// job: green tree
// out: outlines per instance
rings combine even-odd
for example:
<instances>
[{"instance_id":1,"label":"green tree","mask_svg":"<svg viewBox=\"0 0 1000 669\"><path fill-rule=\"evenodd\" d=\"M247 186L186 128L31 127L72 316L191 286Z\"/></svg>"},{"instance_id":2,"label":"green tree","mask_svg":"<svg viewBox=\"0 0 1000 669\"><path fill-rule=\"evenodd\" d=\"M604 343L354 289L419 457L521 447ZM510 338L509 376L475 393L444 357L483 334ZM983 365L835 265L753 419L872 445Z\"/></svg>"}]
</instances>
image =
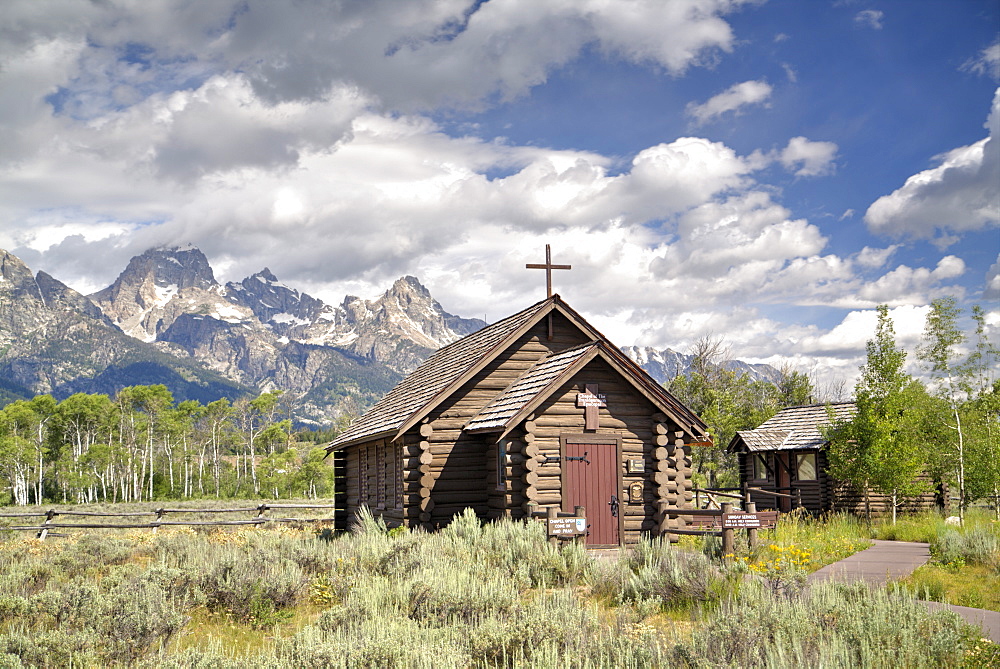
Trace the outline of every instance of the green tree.
<instances>
[{"instance_id":1,"label":"green tree","mask_svg":"<svg viewBox=\"0 0 1000 669\"><path fill-rule=\"evenodd\" d=\"M233 406L235 420L242 436L244 461L242 471L244 478L249 471L253 495L259 494L260 484L257 473L257 450L259 446L268 446L270 452L274 452L274 441L262 443L260 438L269 425L274 423L280 409L279 400L282 391L262 393L255 399L240 398ZM237 477L239 480L240 470L238 457Z\"/></svg>"},{"instance_id":2,"label":"green tree","mask_svg":"<svg viewBox=\"0 0 1000 669\"><path fill-rule=\"evenodd\" d=\"M917 353L929 370L935 382L935 391L947 407L947 417L941 420L948 433L941 440L956 480L959 494L959 515L964 521L964 513L971 502L986 497L992 497L1000 519L1000 408L1000 385L994 377L996 371L997 347L988 339L983 309L975 305L972 310L972 319L976 325L974 346L966 353L962 350L967 338L959 326L960 310L955 299L948 297L933 301L925 325L923 341Z\"/></svg>"},{"instance_id":3,"label":"green tree","mask_svg":"<svg viewBox=\"0 0 1000 669\"><path fill-rule=\"evenodd\" d=\"M96 472L84 465L84 459L92 447L109 441L113 404L107 395L77 393L61 401L56 408L53 427L50 431L52 448L55 453L60 474L57 484L61 491L64 501L70 496L80 501L95 501L97 494L96 487L100 480Z\"/></svg>"},{"instance_id":4,"label":"green tree","mask_svg":"<svg viewBox=\"0 0 1000 669\"><path fill-rule=\"evenodd\" d=\"M953 296L934 300L926 318L922 345L918 347L918 356L929 369L937 384L936 391L947 402L952 421L949 427L954 430L955 440L949 440L954 446L954 456L959 496L959 516L964 522L964 512L967 506L966 485L966 474L965 431L963 427L961 405L969 390L967 367L963 369L957 348L966 339L958 325L959 309Z\"/></svg>"},{"instance_id":5,"label":"green tree","mask_svg":"<svg viewBox=\"0 0 1000 669\"><path fill-rule=\"evenodd\" d=\"M207 459L210 464L215 498L219 498L221 494L221 486L223 455L227 452L233 440L233 409L228 400L223 398L210 403L199 413L195 424L196 438L199 444L198 467L199 492L205 495L205 464Z\"/></svg>"},{"instance_id":6,"label":"green tree","mask_svg":"<svg viewBox=\"0 0 1000 669\"><path fill-rule=\"evenodd\" d=\"M297 478L299 483L307 496L313 499L332 494L334 486L334 471L329 462L325 459L327 454L324 448L317 447L309 449L302 461Z\"/></svg>"},{"instance_id":7,"label":"green tree","mask_svg":"<svg viewBox=\"0 0 1000 669\"><path fill-rule=\"evenodd\" d=\"M21 435L16 418L11 410L12 404L0 410L0 477L7 481L10 491L12 502L16 505L25 505L29 503L28 495L31 469L34 459L34 451L30 440Z\"/></svg>"},{"instance_id":8,"label":"green tree","mask_svg":"<svg viewBox=\"0 0 1000 669\"><path fill-rule=\"evenodd\" d=\"M51 395L44 394L25 401L17 401L5 407L11 433L30 444L33 450L31 466L27 475L28 490L37 505L43 502L44 494L45 467L46 457L49 452L49 432L57 403Z\"/></svg>"},{"instance_id":9,"label":"green tree","mask_svg":"<svg viewBox=\"0 0 1000 669\"><path fill-rule=\"evenodd\" d=\"M776 384L777 402L780 408L813 404L814 400L814 390L812 382L807 374L794 370L790 365L784 364L780 369L780 378Z\"/></svg>"},{"instance_id":10,"label":"green tree","mask_svg":"<svg viewBox=\"0 0 1000 669\"><path fill-rule=\"evenodd\" d=\"M289 449L284 451L271 453L260 460L259 470L261 487L276 500L284 496L291 496L299 466L295 449Z\"/></svg>"},{"instance_id":11,"label":"green tree","mask_svg":"<svg viewBox=\"0 0 1000 669\"><path fill-rule=\"evenodd\" d=\"M971 388L970 399L966 404L967 416L966 422L970 439L969 457L970 465L967 475L967 493L971 499L992 498L996 517L1000 521L1000 379L996 378L1000 353L996 344L988 339L984 310L977 305L972 308L972 318L976 325L974 350L970 353L966 366Z\"/></svg>"},{"instance_id":12,"label":"green tree","mask_svg":"<svg viewBox=\"0 0 1000 669\"><path fill-rule=\"evenodd\" d=\"M667 386L668 390L693 411L708 425L714 446L696 448L692 455L692 463L697 477L710 487L731 487L737 485L739 480L735 457L725 450L738 430L754 428L785 406L808 403L813 389L807 376L785 367L778 385L763 381L754 381L745 373L741 373L725 367L730 355L723 339L709 336L696 342L692 351L693 356L689 375L676 376Z\"/></svg>"},{"instance_id":13,"label":"green tree","mask_svg":"<svg viewBox=\"0 0 1000 669\"><path fill-rule=\"evenodd\" d=\"M925 491L929 483L917 477L927 469L921 432L923 410L927 405L924 387L903 371L907 352L896 347L893 324L886 305L880 305L877 310L878 318L875 337L867 342L867 358L855 387L856 413L852 420L834 424L829 432L830 444L828 451L831 475L859 487L864 494L866 518L871 519L871 489L891 497L894 524L900 499Z\"/></svg>"}]
</instances>

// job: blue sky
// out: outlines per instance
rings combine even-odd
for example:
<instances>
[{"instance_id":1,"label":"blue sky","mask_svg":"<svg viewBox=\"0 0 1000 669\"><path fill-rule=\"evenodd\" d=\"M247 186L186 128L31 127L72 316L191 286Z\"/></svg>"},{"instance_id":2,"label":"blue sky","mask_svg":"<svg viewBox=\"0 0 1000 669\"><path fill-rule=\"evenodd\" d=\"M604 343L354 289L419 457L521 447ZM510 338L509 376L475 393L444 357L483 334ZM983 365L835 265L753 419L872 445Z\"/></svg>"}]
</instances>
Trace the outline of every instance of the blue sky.
<instances>
[{"instance_id":1,"label":"blue sky","mask_svg":"<svg viewBox=\"0 0 1000 669\"><path fill-rule=\"evenodd\" d=\"M109 284L132 256L154 245L195 244L207 253L221 280L237 280L268 265L285 283L337 303L348 293L371 297L404 273L419 277L449 312L495 320L544 297L542 277L521 268L541 259L545 243L575 271L557 274L556 290L616 342L684 350L702 336L724 337L739 358L795 366L825 384L853 381L880 303L890 304L901 343L916 345L929 301L947 294L986 307L994 337L1000 329L1000 40L1000 7L992 0L821 1L441 0L276 3L254 0L107 2L13 0L0 17L0 245L86 293Z\"/></svg>"}]
</instances>

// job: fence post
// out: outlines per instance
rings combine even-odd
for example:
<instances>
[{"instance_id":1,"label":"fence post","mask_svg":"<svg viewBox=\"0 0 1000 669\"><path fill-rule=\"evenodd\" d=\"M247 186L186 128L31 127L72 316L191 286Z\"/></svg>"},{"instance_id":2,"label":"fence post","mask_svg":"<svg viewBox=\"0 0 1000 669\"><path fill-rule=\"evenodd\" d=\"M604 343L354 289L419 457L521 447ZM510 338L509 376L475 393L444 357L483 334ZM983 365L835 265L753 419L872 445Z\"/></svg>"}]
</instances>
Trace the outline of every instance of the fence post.
<instances>
[{"instance_id":1,"label":"fence post","mask_svg":"<svg viewBox=\"0 0 1000 669\"><path fill-rule=\"evenodd\" d=\"M744 508L748 508L751 503L751 499L748 482L741 482L742 493L744 498Z\"/></svg>"},{"instance_id":2,"label":"fence post","mask_svg":"<svg viewBox=\"0 0 1000 669\"><path fill-rule=\"evenodd\" d=\"M48 531L46 526L50 524L52 519L56 514L54 509L49 509L46 514L46 519L43 523L43 526L36 536L39 540L44 541L47 535Z\"/></svg>"},{"instance_id":3,"label":"fence post","mask_svg":"<svg viewBox=\"0 0 1000 669\"><path fill-rule=\"evenodd\" d=\"M152 533L157 534L159 526L159 522L165 514L164 508L156 509L156 517L152 523Z\"/></svg>"},{"instance_id":4,"label":"fence post","mask_svg":"<svg viewBox=\"0 0 1000 669\"><path fill-rule=\"evenodd\" d=\"M664 501L657 501L658 525L659 537L667 537L669 526L669 517L667 511L668 504Z\"/></svg>"},{"instance_id":5,"label":"fence post","mask_svg":"<svg viewBox=\"0 0 1000 669\"><path fill-rule=\"evenodd\" d=\"M723 527L722 532L722 552L723 558L734 553L735 552L734 539L734 529ZM723 516L723 524L725 515L730 513L732 509L732 503L726 502L721 503L721 509Z\"/></svg>"},{"instance_id":6,"label":"fence post","mask_svg":"<svg viewBox=\"0 0 1000 669\"><path fill-rule=\"evenodd\" d=\"M695 500L695 509L701 509L700 494L700 490L699 486L694 488Z\"/></svg>"},{"instance_id":7,"label":"fence post","mask_svg":"<svg viewBox=\"0 0 1000 669\"><path fill-rule=\"evenodd\" d=\"M757 547L758 533L757 528L747 528L748 547L752 551ZM752 502L748 502L746 505L746 511L749 513L757 513L756 504Z\"/></svg>"},{"instance_id":8,"label":"fence post","mask_svg":"<svg viewBox=\"0 0 1000 669\"><path fill-rule=\"evenodd\" d=\"M556 519L558 516L558 508L554 506L549 506L546 510L546 533L548 534L549 530L549 525L548 521ZM559 538L554 535L548 535L549 544L557 548L559 544Z\"/></svg>"},{"instance_id":9,"label":"fence post","mask_svg":"<svg viewBox=\"0 0 1000 669\"><path fill-rule=\"evenodd\" d=\"M537 502L529 501L525 503L525 512L528 519L532 519L537 511L538 506Z\"/></svg>"}]
</instances>

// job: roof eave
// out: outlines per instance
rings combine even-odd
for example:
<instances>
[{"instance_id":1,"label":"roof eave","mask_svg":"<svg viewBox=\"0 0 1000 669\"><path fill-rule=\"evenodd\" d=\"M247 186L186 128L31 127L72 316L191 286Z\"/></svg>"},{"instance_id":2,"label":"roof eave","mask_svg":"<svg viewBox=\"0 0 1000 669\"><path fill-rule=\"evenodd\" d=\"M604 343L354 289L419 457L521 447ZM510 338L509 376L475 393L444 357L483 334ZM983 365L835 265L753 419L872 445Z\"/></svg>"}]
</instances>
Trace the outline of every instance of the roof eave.
<instances>
[{"instance_id":1,"label":"roof eave","mask_svg":"<svg viewBox=\"0 0 1000 669\"><path fill-rule=\"evenodd\" d=\"M697 425L686 425L669 404L658 397L658 393L649 392L649 384L645 382L646 373L637 366L634 368L623 366L613 353L616 349L607 340L603 338L592 343L593 349L568 366L565 370L555 377L504 424L500 437L504 437L549 398L551 392L596 358L600 357L615 369L636 388L636 390L660 410L665 412L692 437L700 437L707 433L708 427L692 412L690 416L697 420ZM696 432L699 426L703 431L701 435ZM622 358L627 359L623 354Z\"/></svg>"},{"instance_id":2,"label":"roof eave","mask_svg":"<svg viewBox=\"0 0 1000 669\"><path fill-rule=\"evenodd\" d=\"M500 426L488 426L473 428L463 428L463 431L469 434L485 434L504 431L505 425Z\"/></svg>"},{"instance_id":3,"label":"roof eave","mask_svg":"<svg viewBox=\"0 0 1000 669\"><path fill-rule=\"evenodd\" d=\"M392 437L392 441L396 440L395 432L394 428L376 433L365 435L339 442L336 441L332 442L325 447L328 454L329 453L340 450L350 446L371 441Z\"/></svg>"},{"instance_id":4,"label":"roof eave","mask_svg":"<svg viewBox=\"0 0 1000 669\"><path fill-rule=\"evenodd\" d=\"M654 382L644 370L608 342L608 346L602 347L602 357L626 378L631 378L634 382L635 387L655 406L672 419L693 438L700 438L708 433L708 426L701 419L672 396L667 395L667 391ZM684 411L677 411L677 407L673 406L674 402Z\"/></svg>"}]
</instances>

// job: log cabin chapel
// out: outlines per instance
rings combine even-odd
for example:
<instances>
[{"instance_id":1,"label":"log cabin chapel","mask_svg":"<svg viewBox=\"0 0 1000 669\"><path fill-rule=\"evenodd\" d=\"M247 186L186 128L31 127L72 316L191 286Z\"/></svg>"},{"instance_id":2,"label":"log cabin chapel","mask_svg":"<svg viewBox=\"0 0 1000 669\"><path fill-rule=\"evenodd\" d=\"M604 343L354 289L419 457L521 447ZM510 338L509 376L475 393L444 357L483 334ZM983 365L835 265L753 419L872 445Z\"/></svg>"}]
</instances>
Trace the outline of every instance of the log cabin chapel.
<instances>
[{"instance_id":1,"label":"log cabin chapel","mask_svg":"<svg viewBox=\"0 0 1000 669\"><path fill-rule=\"evenodd\" d=\"M683 517L657 515L661 501L670 509L691 508L691 444L706 443L708 427L551 290L551 269L569 269L568 265L553 265L548 245L545 264L526 267L546 269L548 298L439 349L326 448L333 455L339 501L338 529L346 529L364 505L390 525L435 529L470 507L481 519L525 518L531 509L553 507L571 513L577 505L586 508L588 547L613 546L636 543L641 533L661 534L684 527Z\"/></svg>"}]
</instances>

